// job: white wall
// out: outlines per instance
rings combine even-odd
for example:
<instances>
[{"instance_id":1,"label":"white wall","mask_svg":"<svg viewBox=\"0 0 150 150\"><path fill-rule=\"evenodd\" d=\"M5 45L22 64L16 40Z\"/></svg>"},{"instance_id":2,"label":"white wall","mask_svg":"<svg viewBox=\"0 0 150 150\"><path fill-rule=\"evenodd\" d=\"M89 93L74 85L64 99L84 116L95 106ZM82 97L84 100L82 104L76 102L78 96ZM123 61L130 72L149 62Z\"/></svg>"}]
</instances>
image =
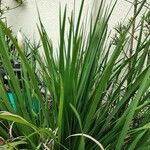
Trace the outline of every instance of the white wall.
<instances>
[{"instance_id":1,"label":"white wall","mask_svg":"<svg viewBox=\"0 0 150 150\"><path fill-rule=\"evenodd\" d=\"M109 28L112 29L114 29L112 28L118 24L118 23L124 21L122 20L128 21L126 20L132 16L132 12L133 8L131 4L125 0L118 0L114 9L111 17L109 23ZM114 1L116 0L106 0L106 5L114 4ZM96 0L96 5L97 3L96 7L96 11L98 9L99 5L98 5L100 2L100 0Z\"/></svg>"},{"instance_id":2,"label":"white wall","mask_svg":"<svg viewBox=\"0 0 150 150\"><path fill-rule=\"evenodd\" d=\"M35 0L25 0L25 4L22 6L8 12L4 15L7 17L7 21L9 26L12 26L12 29L15 33L21 28L24 33L30 38L34 38L33 37L37 39L37 34L38 36L36 24L38 23L38 17L37 12L36 3L37 2L38 7L42 21L46 28L48 32L54 43L54 44L58 44L57 41L58 43L59 25L58 27L59 19L59 7L61 3L62 11L67 3L67 9L69 13L73 10L74 4L74 0ZM89 11L91 6L91 1L94 1L92 0L86 0L84 13L86 12L89 7ZM5 3L11 7L12 7L17 4L12 0L5 0ZM75 0L76 5L76 12L78 12L81 1L82 0Z\"/></svg>"},{"instance_id":3,"label":"white wall","mask_svg":"<svg viewBox=\"0 0 150 150\"><path fill-rule=\"evenodd\" d=\"M10 26L12 26L13 31L16 32L22 27L22 31L30 38L34 38L33 37L37 39L37 32L36 23L38 23L37 11L36 7L35 0L25 0L25 4L23 6L13 10L9 11L6 15L9 27ZM64 9L64 5L67 3L68 10L71 11L73 8L74 4L74 0L36 0L40 13L43 23L45 26L48 32L54 43L54 44L58 44L58 32L59 26L58 28L59 14L59 6L60 2L61 4ZM126 15L128 19L130 15L131 16L132 11L128 12L131 8L131 4L130 4L124 0L118 0L118 2L116 6L112 16L109 23L110 29L112 29L118 22L123 21ZM91 8L95 9L94 11L98 8L98 4L100 0L85 0L85 8L84 13L86 14L87 9L89 8L89 13ZM76 6L76 12L78 12L81 1L82 0L75 0ZM13 0L3 0L11 7L15 4ZM95 7L91 7L94 1L96 1L96 3ZM108 5L113 0L107 0Z\"/></svg>"}]
</instances>

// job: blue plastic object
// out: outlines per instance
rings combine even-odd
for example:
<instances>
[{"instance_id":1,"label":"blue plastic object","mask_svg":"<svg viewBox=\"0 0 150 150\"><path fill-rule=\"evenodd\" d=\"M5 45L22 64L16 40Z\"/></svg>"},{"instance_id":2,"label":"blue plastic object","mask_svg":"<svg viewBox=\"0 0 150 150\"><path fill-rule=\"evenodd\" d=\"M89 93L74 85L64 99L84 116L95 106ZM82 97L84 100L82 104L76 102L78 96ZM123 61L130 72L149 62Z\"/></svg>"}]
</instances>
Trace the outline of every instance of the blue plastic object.
<instances>
[{"instance_id":1,"label":"blue plastic object","mask_svg":"<svg viewBox=\"0 0 150 150\"><path fill-rule=\"evenodd\" d=\"M15 112L16 112L16 106L13 94L10 90L9 92L7 92L9 99L10 102ZM38 113L39 111L39 101L38 100L34 98L32 101L32 108L35 113Z\"/></svg>"},{"instance_id":2,"label":"blue plastic object","mask_svg":"<svg viewBox=\"0 0 150 150\"><path fill-rule=\"evenodd\" d=\"M16 106L12 92L8 92L7 95L8 93L9 100L15 112L16 112Z\"/></svg>"}]
</instances>

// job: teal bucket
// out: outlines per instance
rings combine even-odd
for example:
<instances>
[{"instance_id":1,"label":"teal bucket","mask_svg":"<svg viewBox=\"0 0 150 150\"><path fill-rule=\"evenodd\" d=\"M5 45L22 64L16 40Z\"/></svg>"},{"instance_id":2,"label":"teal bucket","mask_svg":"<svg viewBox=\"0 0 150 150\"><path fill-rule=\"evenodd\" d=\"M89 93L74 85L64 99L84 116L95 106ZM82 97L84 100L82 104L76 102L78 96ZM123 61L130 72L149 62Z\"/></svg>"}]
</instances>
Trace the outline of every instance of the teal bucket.
<instances>
[{"instance_id":1,"label":"teal bucket","mask_svg":"<svg viewBox=\"0 0 150 150\"><path fill-rule=\"evenodd\" d=\"M13 92L8 92L7 95L8 93L9 100L15 112L16 112L16 106L13 94L11 93Z\"/></svg>"},{"instance_id":2,"label":"teal bucket","mask_svg":"<svg viewBox=\"0 0 150 150\"><path fill-rule=\"evenodd\" d=\"M9 100L15 112L16 112L16 105L14 97L12 92L10 91L8 92L7 92ZM38 100L34 98L32 101L32 108L35 113L38 113L39 111L39 101Z\"/></svg>"}]
</instances>

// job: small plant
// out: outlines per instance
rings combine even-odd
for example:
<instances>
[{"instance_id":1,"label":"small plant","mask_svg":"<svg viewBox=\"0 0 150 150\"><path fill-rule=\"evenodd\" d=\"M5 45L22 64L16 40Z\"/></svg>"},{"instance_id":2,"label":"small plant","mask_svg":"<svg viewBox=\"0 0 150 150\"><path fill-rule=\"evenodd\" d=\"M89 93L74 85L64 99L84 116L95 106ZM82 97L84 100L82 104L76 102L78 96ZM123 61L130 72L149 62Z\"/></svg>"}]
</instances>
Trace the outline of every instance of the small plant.
<instances>
[{"instance_id":1,"label":"small plant","mask_svg":"<svg viewBox=\"0 0 150 150\"><path fill-rule=\"evenodd\" d=\"M37 64L38 67L33 66L26 56L22 47L20 47L11 32L1 20L0 25L0 54L2 59L2 63L7 75L9 76L9 86L12 91L16 106L16 110L14 110L5 91L2 79L0 86L0 111L0 116L1 120L0 125L0 135L5 143L3 147L10 145L17 149L53 149L58 150L62 149L77 150L84 150L114 149L118 150L125 149L145 149L149 147L149 125L150 103L149 99L150 75L150 65L145 65L147 60L150 46L150 35L143 36L146 14L141 18L139 32L137 36L137 41L131 57L124 55L129 52L130 38L130 30L136 18L140 12L145 2L144 0L140 4L133 19L121 30L116 37L115 42L109 42L108 27L108 22L116 3L105 8L105 1L101 1L98 13L95 21L91 20L86 26L83 25L82 16L84 4L84 0L82 0L77 22L74 21L74 12L72 12L69 21L69 31L66 31L67 17L67 6L65 9L63 15L60 13L60 42L57 54L49 37L39 17L40 24L38 27L39 34L41 38L41 47L45 53L42 57L37 50L38 48L27 41L27 46ZM19 83L18 79L13 70L10 60L9 47L5 39L6 34L10 38L16 49L19 55L22 73L21 76L22 84ZM44 86L44 92L41 92L39 85ZM130 71L128 71L130 62L132 62ZM20 141L16 145L12 143ZM7 133L11 130L11 134Z\"/></svg>"}]
</instances>

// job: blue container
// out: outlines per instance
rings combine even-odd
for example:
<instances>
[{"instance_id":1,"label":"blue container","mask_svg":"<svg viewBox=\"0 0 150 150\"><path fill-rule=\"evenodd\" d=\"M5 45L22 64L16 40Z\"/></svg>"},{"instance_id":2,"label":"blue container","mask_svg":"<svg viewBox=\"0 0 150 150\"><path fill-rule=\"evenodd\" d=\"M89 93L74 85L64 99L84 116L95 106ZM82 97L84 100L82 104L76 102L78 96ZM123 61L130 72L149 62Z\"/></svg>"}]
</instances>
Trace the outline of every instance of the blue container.
<instances>
[{"instance_id":1,"label":"blue container","mask_svg":"<svg viewBox=\"0 0 150 150\"><path fill-rule=\"evenodd\" d=\"M32 110L36 113L40 112L39 111L39 106L40 108L39 103L39 102L35 97L32 101ZM10 90L9 92L7 92L9 99L10 102L15 112L16 112L16 106L13 94Z\"/></svg>"},{"instance_id":2,"label":"blue container","mask_svg":"<svg viewBox=\"0 0 150 150\"><path fill-rule=\"evenodd\" d=\"M13 94L11 93L13 92L7 92L9 99L10 102L15 112L16 112L16 106Z\"/></svg>"}]
</instances>

